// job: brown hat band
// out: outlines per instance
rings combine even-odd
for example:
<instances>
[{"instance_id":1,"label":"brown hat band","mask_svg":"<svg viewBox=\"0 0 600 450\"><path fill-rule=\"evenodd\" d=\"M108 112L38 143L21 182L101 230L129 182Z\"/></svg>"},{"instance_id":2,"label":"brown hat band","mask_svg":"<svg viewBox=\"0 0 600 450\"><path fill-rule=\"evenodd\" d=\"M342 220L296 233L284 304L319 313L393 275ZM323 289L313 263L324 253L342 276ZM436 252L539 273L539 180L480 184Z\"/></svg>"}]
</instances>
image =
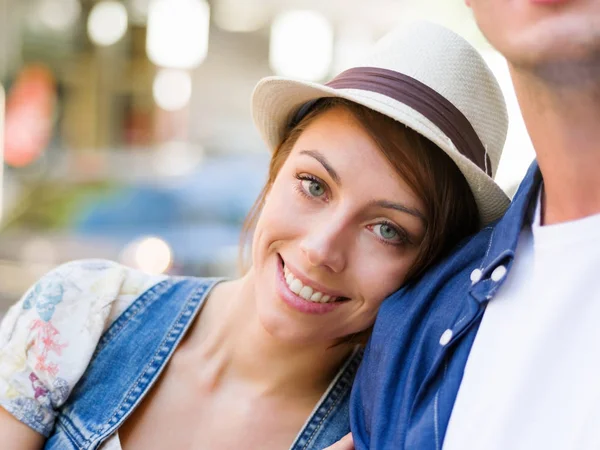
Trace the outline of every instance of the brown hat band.
<instances>
[{"instance_id":1,"label":"brown hat band","mask_svg":"<svg viewBox=\"0 0 600 450\"><path fill-rule=\"evenodd\" d=\"M448 100L430 87L411 77L391 70L371 67L357 67L345 71L325 85L335 89L355 89L375 92L389 97L410 107L427 118L451 139L458 151L490 176L492 176L491 162L483 144L468 119Z\"/></svg>"}]
</instances>

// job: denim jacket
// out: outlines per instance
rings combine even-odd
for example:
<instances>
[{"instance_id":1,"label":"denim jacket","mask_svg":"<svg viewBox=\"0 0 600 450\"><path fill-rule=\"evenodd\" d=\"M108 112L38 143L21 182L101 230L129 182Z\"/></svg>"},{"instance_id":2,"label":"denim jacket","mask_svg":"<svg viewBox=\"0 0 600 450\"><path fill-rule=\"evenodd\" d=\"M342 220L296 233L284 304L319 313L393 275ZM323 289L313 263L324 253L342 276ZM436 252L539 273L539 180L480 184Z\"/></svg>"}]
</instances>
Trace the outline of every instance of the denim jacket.
<instances>
[{"instance_id":1,"label":"denim jacket","mask_svg":"<svg viewBox=\"0 0 600 450\"><path fill-rule=\"evenodd\" d=\"M184 278L167 278L144 292L115 320L101 337L89 366L65 403L58 412L54 428L45 445L45 450L96 449L118 429L150 390L165 367L180 341L198 313L210 289L217 281L212 279ZM349 432L348 405L351 385L362 356L362 351L356 351L343 366L298 435L291 449L298 450L323 449L336 441Z\"/></svg>"},{"instance_id":2,"label":"denim jacket","mask_svg":"<svg viewBox=\"0 0 600 450\"><path fill-rule=\"evenodd\" d=\"M487 304L493 300L506 276L497 281L491 278L492 272L501 265L510 272L520 232L528 216L541 182L541 174L534 161L504 217L465 242L452 254L426 273L419 281L398 291L385 301L381 308L351 395L350 416L356 450L375 449L400 449L437 450L441 448L469 354Z\"/></svg>"}]
</instances>

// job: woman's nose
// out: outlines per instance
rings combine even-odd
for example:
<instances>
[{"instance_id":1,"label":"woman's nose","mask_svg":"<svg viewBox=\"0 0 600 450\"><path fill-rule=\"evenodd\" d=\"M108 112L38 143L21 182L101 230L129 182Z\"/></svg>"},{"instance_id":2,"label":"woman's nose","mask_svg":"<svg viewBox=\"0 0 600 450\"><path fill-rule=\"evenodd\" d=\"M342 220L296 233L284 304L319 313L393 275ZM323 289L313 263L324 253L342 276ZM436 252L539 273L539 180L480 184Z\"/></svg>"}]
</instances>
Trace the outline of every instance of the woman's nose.
<instances>
[{"instance_id":1,"label":"woman's nose","mask_svg":"<svg viewBox=\"0 0 600 450\"><path fill-rule=\"evenodd\" d=\"M344 269L346 264L346 252L348 248L348 242L344 243L345 238L340 227L329 224L328 226L316 226L307 233L300 242L300 247L302 251L311 265L317 267L326 267L332 271L338 273Z\"/></svg>"}]
</instances>

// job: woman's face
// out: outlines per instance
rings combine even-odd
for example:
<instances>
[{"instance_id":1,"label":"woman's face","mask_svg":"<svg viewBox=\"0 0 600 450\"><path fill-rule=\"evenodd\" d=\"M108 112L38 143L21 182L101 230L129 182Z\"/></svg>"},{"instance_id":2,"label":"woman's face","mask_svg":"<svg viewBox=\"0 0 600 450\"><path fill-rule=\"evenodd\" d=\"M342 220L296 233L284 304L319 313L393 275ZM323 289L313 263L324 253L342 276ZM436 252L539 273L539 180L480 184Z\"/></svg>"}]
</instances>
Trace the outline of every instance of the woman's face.
<instances>
[{"instance_id":1,"label":"woman's face","mask_svg":"<svg viewBox=\"0 0 600 450\"><path fill-rule=\"evenodd\" d=\"M266 198L253 240L253 274L258 313L261 322L268 332L279 338L299 343L311 343L332 340L365 330L373 324L379 306L386 297L401 286L416 257L425 232L422 203L393 168L366 131L346 109L337 106L316 117L299 137L277 176Z\"/></svg>"}]
</instances>

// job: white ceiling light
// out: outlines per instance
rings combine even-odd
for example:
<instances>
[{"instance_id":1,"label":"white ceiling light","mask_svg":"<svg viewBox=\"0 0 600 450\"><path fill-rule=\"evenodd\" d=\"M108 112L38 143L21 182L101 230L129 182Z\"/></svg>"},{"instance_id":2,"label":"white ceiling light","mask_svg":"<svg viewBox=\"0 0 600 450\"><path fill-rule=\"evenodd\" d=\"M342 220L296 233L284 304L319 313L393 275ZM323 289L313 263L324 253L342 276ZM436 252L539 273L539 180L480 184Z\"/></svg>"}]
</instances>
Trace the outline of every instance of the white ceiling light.
<instances>
[{"instance_id":1,"label":"white ceiling light","mask_svg":"<svg viewBox=\"0 0 600 450\"><path fill-rule=\"evenodd\" d=\"M314 11L289 11L278 16L273 22L271 27L270 48L269 58L272 69L279 75L294 77L310 80L319 80L325 77L329 72L332 60L333 46L333 30L329 21L322 15Z\"/></svg>"},{"instance_id":2,"label":"white ceiling light","mask_svg":"<svg viewBox=\"0 0 600 450\"><path fill-rule=\"evenodd\" d=\"M128 24L127 12L125 7L121 2L110 0L106 0L95 4L92 9L88 17L87 28L89 36L93 43L100 46L109 46L114 44L120 40L126 32Z\"/></svg>"},{"instance_id":3,"label":"white ceiling light","mask_svg":"<svg viewBox=\"0 0 600 450\"><path fill-rule=\"evenodd\" d=\"M149 59L158 66L182 69L189 69L197 67L205 59L208 48L210 9L206 0L152 0L149 6L147 31L146 48Z\"/></svg>"},{"instance_id":4,"label":"white ceiling light","mask_svg":"<svg viewBox=\"0 0 600 450\"><path fill-rule=\"evenodd\" d=\"M213 19L217 26L222 29L231 32L250 32L258 30L266 24L268 20L266 8L264 4L259 3L255 0L246 0L242 1L236 0L219 0L214 7L214 15Z\"/></svg>"},{"instance_id":5,"label":"white ceiling light","mask_svg":"<svg viewBox=\"0 0 600 450\"><path fill-rule=\"evenodd\" d=\"M192 82L190 74L186 71L174 69L160 69L155 76L153 84L153 96L156 103L160 108L169 111L175 111L184 108L190 101L192 90Z\"/></svg>"}]
</instances>

